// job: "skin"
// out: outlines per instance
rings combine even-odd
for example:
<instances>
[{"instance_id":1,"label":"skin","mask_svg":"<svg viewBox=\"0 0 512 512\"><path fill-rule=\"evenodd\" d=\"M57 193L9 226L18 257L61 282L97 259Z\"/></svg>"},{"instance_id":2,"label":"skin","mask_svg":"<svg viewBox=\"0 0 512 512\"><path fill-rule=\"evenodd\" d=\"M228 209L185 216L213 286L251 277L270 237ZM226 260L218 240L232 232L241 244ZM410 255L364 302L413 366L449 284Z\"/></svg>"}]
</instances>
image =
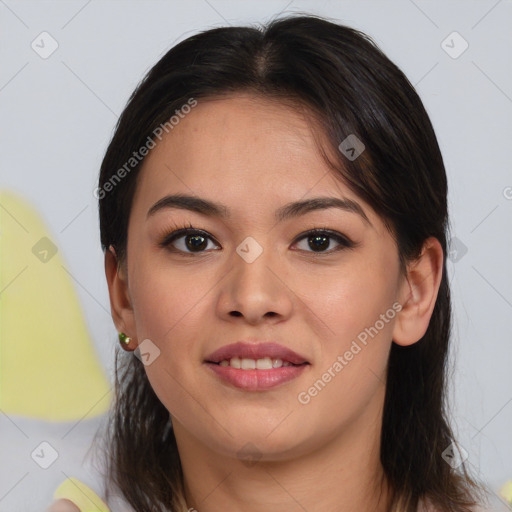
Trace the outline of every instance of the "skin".
<instances>
[{"instance_id":1,"label":"skin","mask_svg":"<svg viewBox=\"0 0 512 512\"><path fill-rule=\"evenodd\" d=\"M131 349L147 338L159 348L161 354L145 370L155 392L171 415L185 478L187 504L200 512L227 511L386 511L391 497L379 458L387 358L392 342L407 346L421 339L429 324L442 276L443 251L436 238L427 239L421 257L409 265L406 276L400 274L397 247L382 221L370 207L335 177L321 156L314 138L322 135L314 120L289 106L243 93L221 99L202 101L148 154L141 170L129 220L127 261L118 268L114 250L106 252L105 263L113 318L118 330L133 338ZM306 357L310 364L296 379L266 391L245 391L226 384L204 367L205 357L219 347L250 336L279 342ZM397 301L402 308L307 405L298 402L298 393L306 391L347 351L359 333L376 322ZM288 202L319 196L350 198L360 204L372 225L354 213L331 207L276 223L273 212ZM182 209L164 209L147 218L148 209L165 195L179 192L221 202L233 212L229 219L215 218ZM203 252L182 254L158 246L166 233L189 223L213 236ZM302 235L313 228L333 229L359 245L334 251L339 245L334 239L319 253ZM253 237L264 250L256 260L248 264L235 250L247 236ZM259 459L252 464L243 459L239 451L250 441ZM186 252L185 237L173 245Z\"/></svg>"},{"instance_id":2,"label":"skin","mask_svg":"<svg viewBox=\"0 0 512 512\"><path fill-rule=\"evenodd\" d=\"M66 499L59 499L52 504L45 512L80 512L80 509L76 506L70 501Z\"/></svg>"}]
</instances>

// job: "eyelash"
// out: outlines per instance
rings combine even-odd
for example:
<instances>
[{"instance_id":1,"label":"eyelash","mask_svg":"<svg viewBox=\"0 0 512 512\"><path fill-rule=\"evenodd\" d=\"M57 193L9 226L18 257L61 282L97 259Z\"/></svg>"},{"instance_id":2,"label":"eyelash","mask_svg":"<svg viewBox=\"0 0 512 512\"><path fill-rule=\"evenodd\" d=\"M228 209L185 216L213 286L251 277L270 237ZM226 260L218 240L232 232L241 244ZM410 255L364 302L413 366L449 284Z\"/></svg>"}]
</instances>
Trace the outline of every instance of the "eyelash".
<instances>
[{"instance_id":1,"label":"eyelash","mask_svg":"<svg viewBox=\"0 0 512 512\"><path fill-rule=\"evenodd\" d=\"M188 235L200 235L215 242L218 246L219 245L206 231L199 228L196 228L189 223L186 225L175 225L173 231L165 233L158 245L163 248L167 248L171 252L192 256L204 253L207 251L199 251L195 253L174 248L170 245L178 239ZM313 236L323 236L335 240L339 245L337 248L324 251L314 252L316 251L303 251L317 256L324 255L328 255L343 249L351 249L357 247L359 244L352 241L345 236L335 231L325 228L314 228L302 234L294 241L294 244Z\"/></svg>"}]
</instances>

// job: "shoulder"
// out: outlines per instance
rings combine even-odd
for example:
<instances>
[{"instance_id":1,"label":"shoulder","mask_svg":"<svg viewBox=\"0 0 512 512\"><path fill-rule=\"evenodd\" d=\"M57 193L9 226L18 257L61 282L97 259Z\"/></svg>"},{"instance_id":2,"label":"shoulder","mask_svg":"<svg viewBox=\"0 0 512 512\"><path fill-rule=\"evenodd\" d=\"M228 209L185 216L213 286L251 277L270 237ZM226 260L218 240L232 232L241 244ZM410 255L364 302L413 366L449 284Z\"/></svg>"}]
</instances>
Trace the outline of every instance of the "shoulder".
<instances>
[{"instance_id":1,"label":"shoulder","mask_svg":"<svg viewBox=\"0 0 512 512\"><path fill-rule=\"evenodd\" d=\"M45 512L81 512L79 508L74 504L70 501L66 499L60 499L53 502L50 507L45 510Z\"/></svg>"},{"instance_id":2,"label":"shoulder","mask_svg":"<svg viewBox=\"0 0 512 512\"><path fill-rule=\"evenodd\" d=\"M88 486L76 478L68 478L60 484L55 491L53 496L54 502L46 512L85 512L93 508L98 512L110 512L110 510L101 498Z\"/></svg>"}]
</instances>

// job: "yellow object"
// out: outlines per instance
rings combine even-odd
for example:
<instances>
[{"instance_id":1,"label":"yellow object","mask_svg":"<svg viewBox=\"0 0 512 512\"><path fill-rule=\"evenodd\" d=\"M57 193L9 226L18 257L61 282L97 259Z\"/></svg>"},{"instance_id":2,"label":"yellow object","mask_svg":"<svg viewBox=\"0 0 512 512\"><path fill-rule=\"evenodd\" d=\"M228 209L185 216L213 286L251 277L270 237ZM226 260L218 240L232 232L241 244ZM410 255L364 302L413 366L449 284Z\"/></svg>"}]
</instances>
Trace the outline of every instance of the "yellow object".
<instances>
[{"instance_id":1,"label":"yellow object","mask_svg":"<svg viewBox=\"0 0 512 512\"><path fill-rule=\"evenodd\" d=\"M56 490L53 496L54 500L63 499L69 500L79 508L80 512L110 512L107 506L95 492L82 482L75 478L67 478Z\"/></svg>"},{"instance_id":2,"label":"yellow object","mask_svg":"<svg viewBox=\"0 0 512 512\"><path fill-rule=\"evenodd\" d=\"M512 505L512 480L508 480L503 486L500 490L500 496L504 498L506 502L509 506Z\"/></svg>"},{"instance_id":3,"label":"yellow object","mask_svg":"<svg viewBox=\"0 0 512 512\"><path fill-rule=\"evenodd\" d=\"M55 241L36 212L20 198L5 192L0 194L0 407L5 413L58 422L97 417L107 411L111 397L110 386L92 345L70 271L64 263ZM65 224L70 219L62 219Z\"/></svg>"}]
</instances>

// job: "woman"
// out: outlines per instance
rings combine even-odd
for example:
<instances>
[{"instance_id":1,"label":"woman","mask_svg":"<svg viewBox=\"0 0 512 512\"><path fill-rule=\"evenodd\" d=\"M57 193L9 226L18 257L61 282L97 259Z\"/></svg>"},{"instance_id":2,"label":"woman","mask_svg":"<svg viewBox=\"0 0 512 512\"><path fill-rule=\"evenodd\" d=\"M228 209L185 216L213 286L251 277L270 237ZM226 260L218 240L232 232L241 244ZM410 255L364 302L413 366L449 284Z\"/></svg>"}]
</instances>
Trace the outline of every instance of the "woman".
<instances>
[{"instance_id":1,"label":"woman","mask_svg":"<svg viewBox=\"0 0 512 512\"><path fill-rule=\"evenodd\" d=\"M475 511L483 489L469 476L450 427L445 406L445 379L450 329L450 296L445 264L448 226L446 174L436 137L422 102L403 73L361 32L309 14L274 20L264 29L237 27L213 29L190 37L171 49L150 71L128 101L103 161L98 189L101 235L113 319L124 351L116 361L116 396L106 437L108 499L116 493L135 511L394 511Z\"/></svg>"}]
</instances>

